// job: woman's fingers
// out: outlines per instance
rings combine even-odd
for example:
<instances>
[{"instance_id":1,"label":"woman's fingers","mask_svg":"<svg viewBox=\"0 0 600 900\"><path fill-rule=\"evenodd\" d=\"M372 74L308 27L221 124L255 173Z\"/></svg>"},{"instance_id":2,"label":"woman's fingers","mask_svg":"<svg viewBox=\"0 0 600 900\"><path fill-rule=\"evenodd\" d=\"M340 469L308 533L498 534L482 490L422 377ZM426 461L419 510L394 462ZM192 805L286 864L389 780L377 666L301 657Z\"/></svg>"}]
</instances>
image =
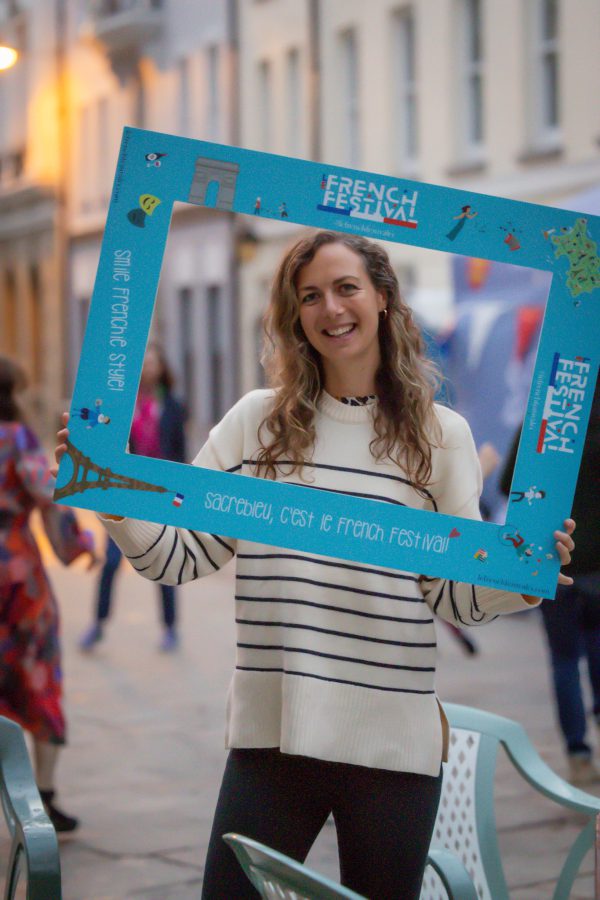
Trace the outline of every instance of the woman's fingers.
<instances>
[{"instance_id":1,"label":"woman's fingers","mask_svg":"<svg viewBox=\"0 0 600 900\"><path fill-rule=\"evenodd\" d=\"M558 584L570 586L575 582L572 577L564 575L563 573L560 573L558 577Z\"/></svg>"},{"instance_id":2,"label":"woman's fingers","mask_svg":"<svg viewBox=\"0 0 600 900\"><path fill-rule=\"evenodd\" d=\"M571 552L574 548L574 542L570 539L568 534L558 531L554 533L556 540L556 548L561 562L561 566L570 564L571 559Z\"/></svg>"},{"instance_id":3,"label":"woman's fingers","mask_svg":"<svg viewBox=\"0 0 600 900\"><path fill-rule=\"evenodd\" d=\"M56 464L50 467L50 471L52 475L56 478L58 474L58 469L62 458L67 451L67 447L66 443L59 443L55 448L54 454L56 462Z\"/></svg>"},{"instance_id":4,"label":"woman's fingers","mask_svg":"<svg viewBox=\"0 0 600 900\"><path fill-rule=\"evenodd\" d=\"M59 442L55 448L54 454L56 462L59 463L63 456L67 450L67 446L66 442L68 438L68 435L62 437L59 432L58 437Z\"/></svg>"},{"instance_id":5,"label":"woman's fingers","mask_svg":"<svg viewBox=\"0 0 600 900\"><path fill-rule=\"evenodd\" d=\"M564 554L565 550L569 555L569 562L570 560L570 553L574 550L575 542L571 536L571 535L575 529L575 522L571 518L564 521L564 531L558 530L553 533L557 543L556 545L559 552Z\"/></svg>"},{"instance_id":6,"label":"woman's fingers","mask_svg":"<svg viewBox=\"0 0 600 900\"><path fill-rule=\"evenodd\" d=\"M61 420L64 427L57 432L57 437L58 443L55 449L54 454L56 465L52 466L50 469L51 474L56 478L58 473L58 467L62 458L67 450L67 442L69 438L69 429L66 427L69 420L69 412L63 412L61 416Z\"/></svg>"},{"instance_id":7,"label":"woman's fingers","mask_svg":"<svg viewBox=\"0 0 600 900\"><path fill-rule=\"evenodd\" d=\"M571 554L575 547L575 543L571 535L577 526L573 519L567 519L564 523L564 531L558 530L553 533L556 540L556 547L559 557L561 563L561 567L567 565L571 562ZM573 585L573 579L561 572L558 577L558 583L564 585Z\"/></svg>"},{"instance_id":8,"label":"woman's fingers","mask_svg":"<svg viewBox=\"0 0 600 900\"><path fill-rule=\"evenodd\" d=\"M562 560L565 561L565 558L568 554L569 558L566 562L570 561L570 554L574 547L574 542L569 538L568 534L557 531L554 535L556 539L556 547Z\"/></svg>"}]
</instances>

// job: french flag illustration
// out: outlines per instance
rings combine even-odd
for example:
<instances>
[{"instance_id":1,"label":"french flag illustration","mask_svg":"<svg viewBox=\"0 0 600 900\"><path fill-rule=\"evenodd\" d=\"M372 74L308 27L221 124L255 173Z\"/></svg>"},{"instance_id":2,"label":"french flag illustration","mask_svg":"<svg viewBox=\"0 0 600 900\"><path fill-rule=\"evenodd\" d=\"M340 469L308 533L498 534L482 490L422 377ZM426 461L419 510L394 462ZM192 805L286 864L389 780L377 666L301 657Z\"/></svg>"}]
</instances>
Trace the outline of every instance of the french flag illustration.
<instances>
[{"instance_id":1,"label":"french flag illustration","mask_svg":"<svg viewBox=\"0 0 600 900\"><path fill-rule=\"evenodd\" d=\"M172 504L176 507L180 507L182 504L184 500L184 495L180 493L176 493L175 497L172 502Z\"/></svg>"},{"instance_id":2,"label":"french flag illustration","mask_svg":"<svg viewBox=\"0 0 600 900\"><path fill-rule=\"evenodd\" d=\"M540 428L536 450L537 453L543 453L545 449L544 439L548 422L552 409L552 403L554 395L556 382L556 374L560 358L560 353L554 353L553 362L549 379L546 395L542 420Z\"/></svg>"}]
</instances>

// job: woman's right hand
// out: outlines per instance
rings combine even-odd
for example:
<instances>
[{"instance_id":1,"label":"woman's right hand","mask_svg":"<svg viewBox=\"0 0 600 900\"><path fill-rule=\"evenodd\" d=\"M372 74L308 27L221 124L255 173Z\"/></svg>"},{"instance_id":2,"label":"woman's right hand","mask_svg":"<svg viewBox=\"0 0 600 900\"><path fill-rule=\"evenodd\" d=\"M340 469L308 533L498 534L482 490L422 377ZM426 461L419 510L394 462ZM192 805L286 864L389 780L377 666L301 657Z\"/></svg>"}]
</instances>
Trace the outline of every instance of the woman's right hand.
<instances>
[{"instance_id":1,"label":"woman's right hand","mask_svg":"<svg viewBox=\"0 0 600 900\"><path fill-rule=\"evenodd\" d=\"M67 451L67 443L69 436L68 421L69 423L69 412L63 412L61 417L63 428L57 432L58 445L55 448L54 456L57 464L49 469L55 478L58 476L58 468L62 458ZM125 517L104 513L99 514L104 518L116 521L120 521Z\"/></svg>"}]
</instances>

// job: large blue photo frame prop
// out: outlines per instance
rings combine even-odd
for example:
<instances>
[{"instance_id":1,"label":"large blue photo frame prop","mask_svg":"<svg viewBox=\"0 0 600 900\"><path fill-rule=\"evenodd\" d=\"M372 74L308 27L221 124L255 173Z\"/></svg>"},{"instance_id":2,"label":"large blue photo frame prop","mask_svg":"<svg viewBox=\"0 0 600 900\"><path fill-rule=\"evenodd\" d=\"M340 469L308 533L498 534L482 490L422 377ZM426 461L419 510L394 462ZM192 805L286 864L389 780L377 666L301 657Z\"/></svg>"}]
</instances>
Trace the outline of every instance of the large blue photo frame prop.
<instances>
[{"instance_id":1,"label":"large blue photo frame prop","mask_svg":"<svg viewBox=\"0 0 600 900\"><path fill-rule=\"evenodd\" d=\"M548 597L554 596L559 568L553 534L570 512L599 363L600 343L600 217L317 163L131 128L125 128L72 403L69 446L59 468L55 502L323 555ZM132 455L126 450L173 205L177 201L240 213L492 260L505 261L550 272L552 279L508 506L506 525L475 521L387 503Z\"/></svg>"}]
</instances>

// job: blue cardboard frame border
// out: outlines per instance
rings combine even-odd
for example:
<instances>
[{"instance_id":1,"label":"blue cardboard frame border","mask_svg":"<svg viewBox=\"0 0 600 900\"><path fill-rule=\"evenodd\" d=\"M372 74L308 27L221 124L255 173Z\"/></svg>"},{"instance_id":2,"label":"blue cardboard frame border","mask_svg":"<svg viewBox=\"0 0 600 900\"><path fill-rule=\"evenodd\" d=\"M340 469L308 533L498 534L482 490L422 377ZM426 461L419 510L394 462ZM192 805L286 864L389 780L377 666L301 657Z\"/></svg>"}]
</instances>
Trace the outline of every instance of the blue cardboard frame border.
<instances>
[{"instance_id":1,"label":"blue cardboard frame border","mask_svg":"<svg viewBox=\"0 0 600 900\"><path fill-rule=\"evenodd\" d=\"M599 361L600 217L371 173L127 127L124 131L72 403L69 448L60 465L55 496L56 502L319 554L547 597L554 595L559 567L552 534L571 509ZM514 475L506 525L498 525L176 463L129 455L127 443L173 206L176 201L205 205L216 184L215 208L365 236L546 270L553 274Z\"/></svg>"}]
</instances>

